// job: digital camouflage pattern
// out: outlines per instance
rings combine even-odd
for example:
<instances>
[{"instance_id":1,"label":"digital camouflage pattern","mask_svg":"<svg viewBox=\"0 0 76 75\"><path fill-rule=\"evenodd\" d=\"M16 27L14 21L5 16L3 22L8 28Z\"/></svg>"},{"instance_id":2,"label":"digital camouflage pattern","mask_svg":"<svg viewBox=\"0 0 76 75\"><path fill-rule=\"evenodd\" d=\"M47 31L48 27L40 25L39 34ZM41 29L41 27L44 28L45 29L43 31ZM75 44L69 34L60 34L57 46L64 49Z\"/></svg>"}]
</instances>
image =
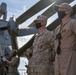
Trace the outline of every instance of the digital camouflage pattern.
<instances>
[{"instance_id":1,"label":"digital camouflage pattern","mask_svg":"<svg viewBox=\"0 0 76 75\"><path fill-rule=\"evenodd\" d=\"M41 33L40 33L37 35L36 36L33 43L33 54L31 58L29 60L28 71L28 75L53 75L53 68L51 60L52 51L54 50L52 50L53 44L53 38L52 40L53 36L52 32L51 32L46 29Z\"/></svg>"}]
</instances>

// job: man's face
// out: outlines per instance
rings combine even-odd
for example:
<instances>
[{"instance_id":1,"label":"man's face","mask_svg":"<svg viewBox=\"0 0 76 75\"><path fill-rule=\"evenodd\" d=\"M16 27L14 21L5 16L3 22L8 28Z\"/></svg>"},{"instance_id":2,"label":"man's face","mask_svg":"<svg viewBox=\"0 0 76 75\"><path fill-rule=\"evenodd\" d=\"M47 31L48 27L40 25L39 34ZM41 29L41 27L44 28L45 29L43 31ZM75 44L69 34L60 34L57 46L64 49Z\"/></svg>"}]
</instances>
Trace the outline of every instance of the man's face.
<instances>
[{"instance_id":1,"label":"man's face","mask_svg":"<svg viewBox=\"0 0 76 75\"><path fill-rule=\"evenodd\" d=\"M36 22L35 20L35 25L37 29L41 28L41 27L45 26L45 21L43 20L37 20Z\"/></svg>"},{"instance_id":2,"label":"man's face","mask_svg":"<svg viewBox=\"0 0 76 75\"><path fill-rule=\"evenodd\" d=\"M58 10L58 16L61 20L66 16L69 14L68 11L68 9L61 7L59 7Z\"/></svg>"}]
</instances>

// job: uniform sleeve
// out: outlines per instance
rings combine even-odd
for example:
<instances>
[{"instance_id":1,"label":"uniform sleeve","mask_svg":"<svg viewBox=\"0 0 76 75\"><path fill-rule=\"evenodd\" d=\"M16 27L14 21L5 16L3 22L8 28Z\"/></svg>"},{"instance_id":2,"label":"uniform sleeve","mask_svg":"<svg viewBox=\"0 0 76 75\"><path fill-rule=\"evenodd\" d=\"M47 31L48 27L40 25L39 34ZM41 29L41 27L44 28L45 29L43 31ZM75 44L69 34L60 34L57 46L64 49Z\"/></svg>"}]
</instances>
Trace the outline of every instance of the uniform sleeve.
<instances>
[{"instance_id":1,"label":"uniform sleeve","mask_svg":"<svg viewBox=\"0 0 76 75\"><path fill-rule=\"evenodd\" d=\"M50 44L51 56L51 61L53 62L55 59L55 54L54 45L55 35L54 37L54 32L52 31L48 36L48 41Z\"/></svg>"},{"instance_id":2,"label":"uniform sleeve","mask_svg":"<svg viewBox=\"0 0 76 75\"><path fill-rule=\"evenodd\" d=\"M74 20L71 25L71 29L74 34L76 34L76 20Z\"/></svg>"},{"instance_id":3,"label":"uniform sleeve","mask_svg":"<svg viewBox=\"0 0 76 75\"><path fill-rule=\"evenodd\" d=\"M47 34L47 36L48 34L47 39L50 45L50 48L53 48L54 42L54 36L53 32L51 32Z\"/></svg>"},{"instance_id":4,"label":"uniform sleeve","mask_svg":"<svg viewBox=\"0 0 76 75\"><path fill-rule=\"evenodd\" d=\"M26 50L25 54L28 59L32 56L33 52L32 46Z\"/></svg>"},{"instance_id":5,"label":"uniform sleeve","mask_svg":"<svg viewBox=\"0 0 76 75\"><path fill-rule=\"evenodd\" d=\"M48 31L46 35L48 37L46 38L47 44L51 52L51 54L50 54L52 57L54 50L54 36L53 32L49 31ZM51 58L51 57L50 56L50 58Z\"/></svg>"}]
</instances>

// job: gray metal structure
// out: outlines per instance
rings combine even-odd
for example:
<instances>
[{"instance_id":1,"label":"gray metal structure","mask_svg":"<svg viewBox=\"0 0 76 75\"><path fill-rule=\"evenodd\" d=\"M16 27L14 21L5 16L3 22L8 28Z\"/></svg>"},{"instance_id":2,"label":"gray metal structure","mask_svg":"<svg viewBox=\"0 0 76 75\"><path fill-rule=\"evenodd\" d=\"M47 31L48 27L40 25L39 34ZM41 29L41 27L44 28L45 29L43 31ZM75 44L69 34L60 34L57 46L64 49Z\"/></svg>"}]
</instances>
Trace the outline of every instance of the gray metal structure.
<instances>
[{"instance_id":1,"label":"gray metal structure","mask_svg":"<svg viewBox=\"0 0 76 75\"><path fill-rule=\"evenodd\" d=\"M10 45L11 45L11 40L10 40L11 39L8 33L8 31L7 31L7 23L9 23L6 21L7 16L6 16L7 15L7 6L6 3L3 3L0 5L0 17L2 17L3 16L3 18L2 19L0 19L0 59L1 59L1 57L6 56L7 58L10 55L10 50L11 48L10 48ZM2 61L0 60L0 61Z\"/></svg>"},{"instance_id":2,"label":"gray metal structure","mask_svg":"<svg viewBox=\"0 0 76 75\"><path fill-rule=\"evenodd\" d=\"M3 20L6 20L7 16L7 7L6 3L2 2L0 6L0 16L1 18L3 14Z\"/></svg>"}]
</instances>

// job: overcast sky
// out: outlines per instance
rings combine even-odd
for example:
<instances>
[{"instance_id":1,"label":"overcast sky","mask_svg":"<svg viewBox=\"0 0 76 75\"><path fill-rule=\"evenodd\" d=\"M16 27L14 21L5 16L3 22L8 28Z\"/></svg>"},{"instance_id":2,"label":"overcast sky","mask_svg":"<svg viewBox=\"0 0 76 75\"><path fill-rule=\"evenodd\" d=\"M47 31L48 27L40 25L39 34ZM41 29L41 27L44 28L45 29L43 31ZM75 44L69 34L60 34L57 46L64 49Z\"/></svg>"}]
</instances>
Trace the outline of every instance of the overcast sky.
<instances>
[{"instance_id":1,"label":"overcast sky","mask_svg":"<svg viewBox=\"0 0 76 75\"><path fill-rule=\"evenodd\" d=\"M21 14L27 10L32 6L40 0L0 0L0 5L3 1L4 2L7 4L7 19L13 15L15 15L15 19L16 18L21 15Z\"/></svg>"}]
</instances>

